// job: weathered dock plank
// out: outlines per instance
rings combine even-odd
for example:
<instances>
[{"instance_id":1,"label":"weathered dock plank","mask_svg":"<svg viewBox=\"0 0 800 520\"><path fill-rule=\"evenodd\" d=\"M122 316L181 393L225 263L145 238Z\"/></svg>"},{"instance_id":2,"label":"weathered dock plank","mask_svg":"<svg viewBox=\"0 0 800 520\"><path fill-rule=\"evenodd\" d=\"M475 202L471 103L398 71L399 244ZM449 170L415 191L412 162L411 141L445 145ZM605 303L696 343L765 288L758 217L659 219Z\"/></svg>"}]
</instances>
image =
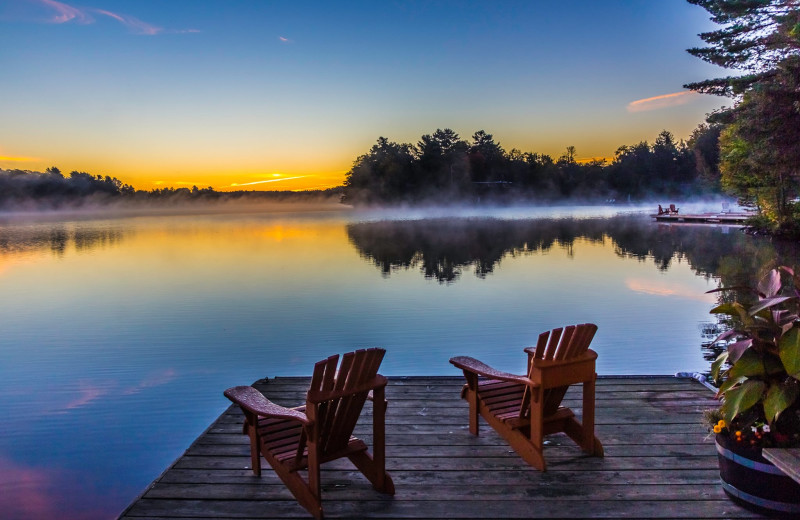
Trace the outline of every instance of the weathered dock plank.
<instances>
[{"instance_id":1,"label":"weathered dock plank","mask_svg":"<svg viewBox=\"0 0 800 520\"><path fill-rule=\"evenodd\" d=\"M762 517L733 503L720 489L715 448L701 422L702 411L715 405L712 392L694 380L667 377L640 377L600 378L597 387L597 432L605 447L606 458L587 457L563 435L550 436L545 452L549 471L541 473L525 465L489 427L482 424L480 437L470 435L467 428L467 406L458 396L463 379L450 377L391 378L387 394L387 466L398 492L393 498L379 494L346 460L333 461L322 468L323 501L327 518L752 518ZM309 518L264 461L262 477L255 477L251 471L247 438L241 434L242 414L231 406L120 517L126 519ZM309 378L290 377L257 382L256 386L274 401L288 406L302 403ZM371 409L368 405L355 433L369 444L371 440ZM568 394L565 402L580 414L580 390Z\"/></svg>"}]
</instances>

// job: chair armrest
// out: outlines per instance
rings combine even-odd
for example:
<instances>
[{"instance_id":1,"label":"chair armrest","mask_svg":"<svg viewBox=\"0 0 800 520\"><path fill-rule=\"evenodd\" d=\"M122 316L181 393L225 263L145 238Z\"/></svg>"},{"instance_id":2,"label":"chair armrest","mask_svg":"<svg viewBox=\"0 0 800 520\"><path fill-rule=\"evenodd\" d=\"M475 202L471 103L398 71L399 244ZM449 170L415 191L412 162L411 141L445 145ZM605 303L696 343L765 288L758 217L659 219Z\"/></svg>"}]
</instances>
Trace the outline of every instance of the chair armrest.
<instances>
[{"instance_id":1,"label":"chair armrest","mask_svg":"<svg viewBox=\"0 0 800 520\"><path fill-rule=\"evenodd\" d=\"M234 403L238 405L244 410L259 416L294 420L305 425L312 424L305 413L278 405L270 401L262 394L257 390L251 386L235 386L224 391L224 395Z\"/></svg>"},{"instance_id":2,"label":"chair armrest","mask_svg":"<svg viewBox=\"0 0 800 520\"><path fill-rule=\"evenodd\" d=\"M449 359L450 363L463 370L474 373L478 375L492 379L523 384L532 387L540 386L527 377L500 371L493 368L480 361L468 356L459 356Z\"/></svg>"}]
</instances>

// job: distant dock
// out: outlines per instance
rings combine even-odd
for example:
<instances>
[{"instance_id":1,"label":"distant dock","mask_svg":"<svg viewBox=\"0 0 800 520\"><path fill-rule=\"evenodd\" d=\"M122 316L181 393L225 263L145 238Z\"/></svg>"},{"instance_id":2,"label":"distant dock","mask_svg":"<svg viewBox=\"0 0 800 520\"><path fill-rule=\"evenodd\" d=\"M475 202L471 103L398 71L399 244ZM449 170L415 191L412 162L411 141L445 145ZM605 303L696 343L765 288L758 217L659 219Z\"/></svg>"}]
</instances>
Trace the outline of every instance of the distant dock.
<instances>
[{"instance_id":1,"label":"distant dock","mask_svg":"<svg viewBox=\"0 0 800 520\"><path fill-rule=\"evenodd\" d=\"M649 215L659 222L686 223L721 224L732 224L730 225L742 224L753 215L749 213L733 212L685 214L666 212L661 214L655 214Z\"/></svg>"},{"instance_id":2,"label":"distant dock","mask_svg":"<svg viewBox=\"0 0 800 520\"><path fill-rule=\"evenodd\" d=\"M468 432L468 404L458 397L463 383L462 377L391 377L386 393L389 404L386 419L387 469L393 477L397 492L393 498L376 492L357 470L341 459L322 466L323 502L327 518L380 518L385 519L444 518L619 518L722 519L763 518L733 503L721 489L715 446L702 423L702 410L719 405L708 388L692 379L663 376L627 377L600 377L597 382L596 432L605 447L605 459L586 456L561 434L552 436L544 449L549 469L542 473L526 465L492 429L483 424L478 438ZM242 413L232 405L189 448L186 453L161 475L122 514L121 519L259 519L309 518L265 462L263 476L257 477L251 472L248 439L242 432ZM280 377L257 382L255 386L272 400L290 407L303 402L309 378ZM355 430L359 438L371 443L371 405ZM570 389L564 403L580 414L580 387Z\"/></svg>"}]
</instances>

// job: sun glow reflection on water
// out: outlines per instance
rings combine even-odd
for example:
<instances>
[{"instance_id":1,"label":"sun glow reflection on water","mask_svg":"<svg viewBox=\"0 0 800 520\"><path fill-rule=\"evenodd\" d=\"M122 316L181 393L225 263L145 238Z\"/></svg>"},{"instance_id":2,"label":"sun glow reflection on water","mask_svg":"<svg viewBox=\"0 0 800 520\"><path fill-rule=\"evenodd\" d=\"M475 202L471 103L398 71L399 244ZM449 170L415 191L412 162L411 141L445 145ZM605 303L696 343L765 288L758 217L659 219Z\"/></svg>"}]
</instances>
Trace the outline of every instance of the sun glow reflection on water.
<instances>
[{"instance_id":1,"label":"sun glow reflection on water","mask_svg":"<svg viewBox=\"0 0 800 520\"><path fill-rule=\"evenodd\" d=\"M48 503L70 518L115 516L207 427L227 405L221 390L266 376L305 375L316 360L357 347L382 346L388 350L381 372L390 375L458 375L447 361L452 355L473 355L501 369L518 372L525 368L522 348L533 343L538 332L568 323L593 322L600 326L593 347L599 352L598 371L602 374L672 373L707 369L699 348L701 328L715 299L704 292L717 286L713 276L699 276L682 255L676 254L667 269L659 269L653 257L622 252L618 241L602 231L571 237L559 221L530 222L507 236L470 215L463 229L437 220L395 225L369 216L354 222L340 215L315 218L280 215L221 215L0 225L0 314L4 328L0 341L0 416L6 417L0 439L0 474L3 484L15 483L15 506L0 501L0 509L18 518L52 518ZM422 276L425 268L433 269L441 278ZM447 237L435 235L439 226L446 226ZM460 258L481 258L484 262L460 262ZM419 230L433 230L433 240Z\"/></svg>"}]
</instances>

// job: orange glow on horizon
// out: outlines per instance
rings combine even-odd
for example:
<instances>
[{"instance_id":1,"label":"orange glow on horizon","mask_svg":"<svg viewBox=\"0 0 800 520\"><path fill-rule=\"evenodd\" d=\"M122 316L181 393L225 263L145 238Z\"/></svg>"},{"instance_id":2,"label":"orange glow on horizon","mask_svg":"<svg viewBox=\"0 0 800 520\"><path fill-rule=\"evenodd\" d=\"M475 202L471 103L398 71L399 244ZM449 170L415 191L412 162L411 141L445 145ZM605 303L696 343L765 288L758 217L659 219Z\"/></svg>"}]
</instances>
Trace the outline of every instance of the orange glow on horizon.
<instances>
[{"instance_id":1,"label":"orange glow on horizon","mask_svg":"<svg viewBox=\"0 0 800 520\"><path fill-rule=\"evenodd\" d=\"M13 156L0 156L0 163L5 162L33 162L41 160L33 157L29 157L19 156L17 157Z\"/></svg>"},{"instance_id":2,"label":"orange glow on horizon","mask_svg":"<svg viewBox=\"0 0 800 520\"><path fill-rule=\"evenodd\" d=\"M612 157L598 156L600 157L596 157L580 158L574 161L579 164L584 164L591 163L597 161L609 163L613 162L614 158Z\"/></svg>"}]
</instances>

